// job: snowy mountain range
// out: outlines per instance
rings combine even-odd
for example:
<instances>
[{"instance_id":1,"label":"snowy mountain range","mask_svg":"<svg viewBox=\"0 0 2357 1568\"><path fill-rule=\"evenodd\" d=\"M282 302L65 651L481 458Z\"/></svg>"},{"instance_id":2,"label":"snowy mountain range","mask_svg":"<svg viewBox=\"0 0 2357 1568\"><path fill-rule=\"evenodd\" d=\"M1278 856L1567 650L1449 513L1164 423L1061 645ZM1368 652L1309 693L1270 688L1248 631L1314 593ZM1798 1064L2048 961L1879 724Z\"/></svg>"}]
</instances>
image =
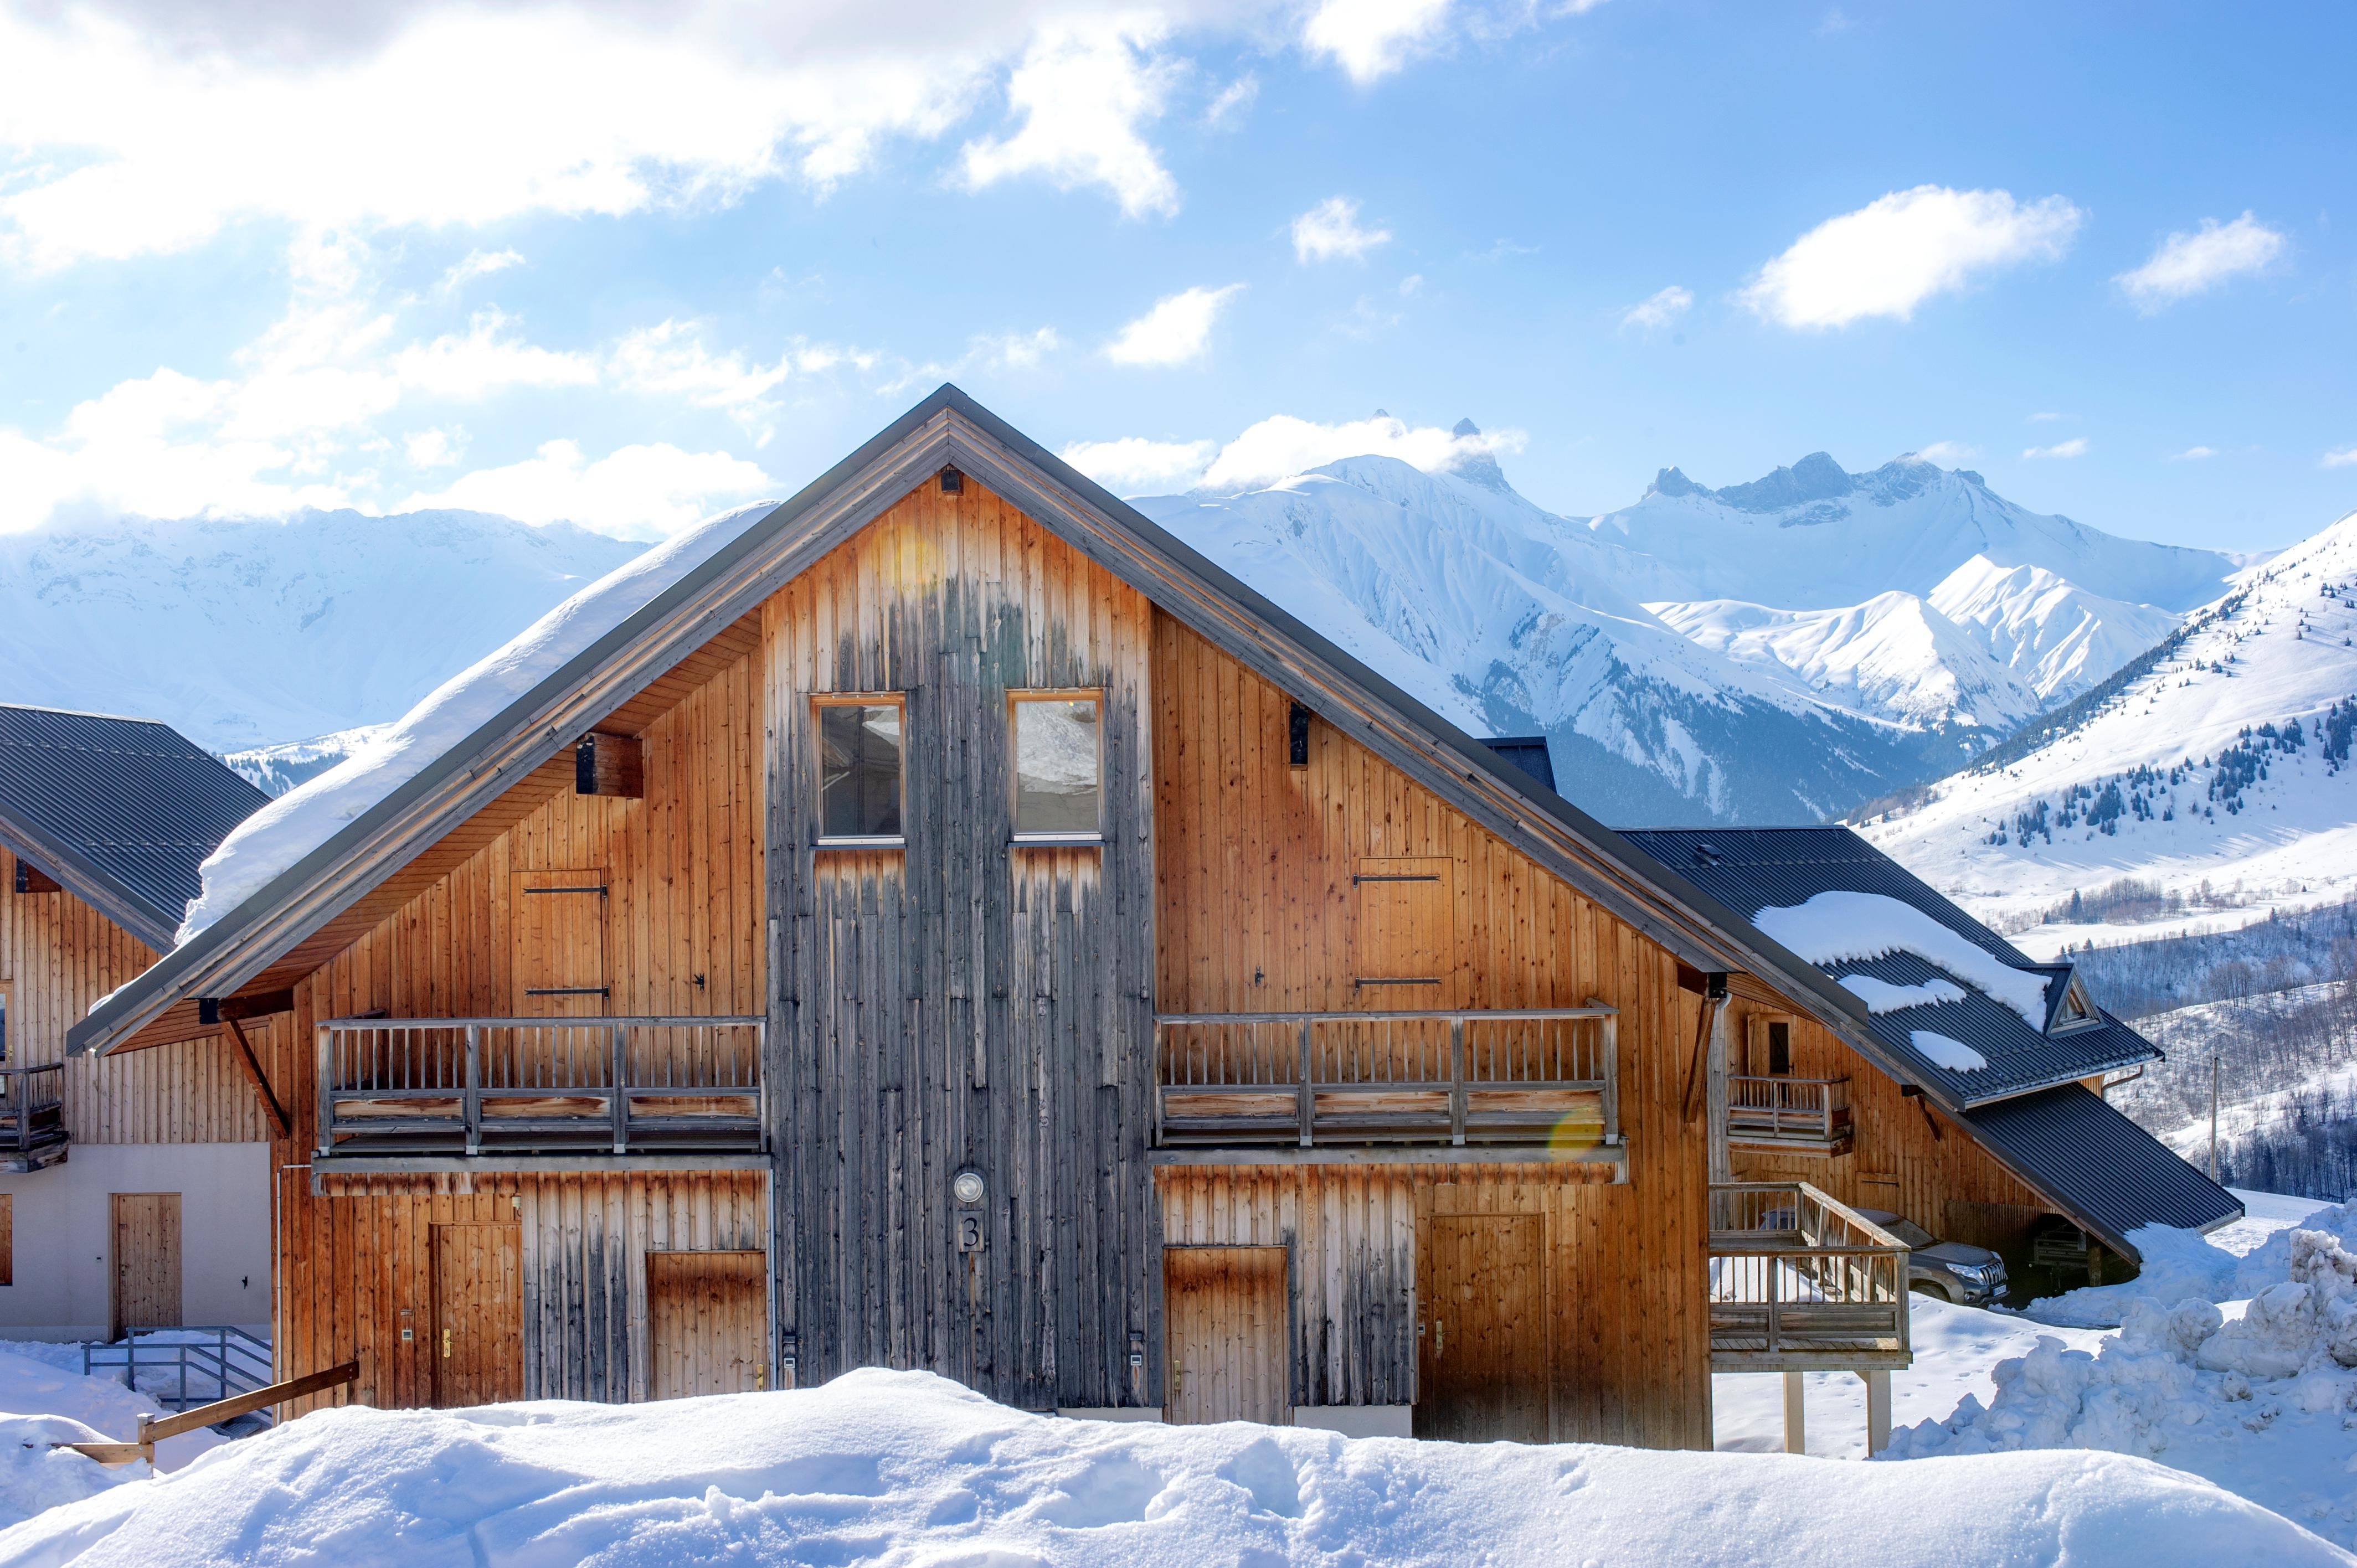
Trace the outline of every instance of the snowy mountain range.
<instances>
[{"instance_id":1,"label":"snowy mountain range","mask_svg":"<svg viewBox=\"0 0 2357 1568\"><path fill-rule=\"evenodd\" d=\"M1634 507L1581 521L1548 513L1515 493L1491 458L1437 475L1384 456L1351 457L1243 494L1144 497L1135 505L1462 724L1487 733L1546 733L1567 794L1610 822L1807 822L1839 813L1889 784L1944 773L2043 710L2075 696L2172 630L2182 614L2218 596L2244 563L2226 554L2126 541L2006 502L1977 476L1910 456L1855 476L1821 452L1756 482L1712 491L1668 468Z\"/></svg>"},{"instance_id":2,"label":"snowy mountain range","mask_svg":"<svg viewBox=\"0 0 2357 1568\"><path fill-rule=\"evenodd\" d=\"M2241 925L2258 906L2294 908L2357 893L2357 776L2349 764L2357 728L2357 512L2237 576L2230 592L2108 682L1965 769L1865 822L1861 830L1917 872L2000 926L2038 922L2018 940L2038 952L2077 943ZM2075 894L2083 918L2067 918Z\"/></svg>"},{"instance_id":3,"label":"snowy mountain range","mask_svg":"<svg viewBox=\"0 0 2357 1568\"><path fill-rule=\"evenodd\" d=\"M2158 640L2244 565L2232 556L2126 541L2004 501L1976 475L1908 457L1852 476L1821 452L1752 483L1708 490L1670 467L1634 506L1587 520L1554 515L1522 498L1490 456L1437 474L1386 456L1351 457L1245 492L1143 498L1138 506L1436 707L1475 732L1548 735L1566 792L1610 822L1814 822L1977 757L2026 719L2067 702ZM385 518L308 511L285 520L141 521L0 537L0 699L141 714L170 720L276 791L320 771L457 671L643 547L564 525L537 529L479 513L428 512Z\"/></svg>"}]
</instances>

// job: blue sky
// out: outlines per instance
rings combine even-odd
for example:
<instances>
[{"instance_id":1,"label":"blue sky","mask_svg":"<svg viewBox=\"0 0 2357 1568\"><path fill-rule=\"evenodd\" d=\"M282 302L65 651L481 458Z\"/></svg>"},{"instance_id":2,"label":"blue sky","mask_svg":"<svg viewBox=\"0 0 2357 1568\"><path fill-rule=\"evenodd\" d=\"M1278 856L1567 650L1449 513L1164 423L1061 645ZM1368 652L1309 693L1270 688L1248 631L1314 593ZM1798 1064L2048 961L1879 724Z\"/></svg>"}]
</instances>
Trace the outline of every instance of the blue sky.
<instances>
[{"instance_id":1,"label":"blue sky","mask_svg":"<svg viewBox=\"0 0 2357 1568\"><path fill-rule=\"evenodd\" d=\"M2357 52L2347 7L1588 4L1209 0L1114 12L1039 1L963 12L892 1L784 9L737 4L322 7L44 0L0 17L0 529L112 514L461 505L651 534L758 494L788 494L945 377L1129 492L1254 479L1362 447L1446 464L1458 417L1476 419L1526 495L1575 515L1630 503L1663 465L1724 485L1824 447L1854 469L1915 449L1982 472L2009 498L2125 534L2250 550L2284 545L2357 505L2357 150L2337 69Z\"/></svg>"}]
</instances>

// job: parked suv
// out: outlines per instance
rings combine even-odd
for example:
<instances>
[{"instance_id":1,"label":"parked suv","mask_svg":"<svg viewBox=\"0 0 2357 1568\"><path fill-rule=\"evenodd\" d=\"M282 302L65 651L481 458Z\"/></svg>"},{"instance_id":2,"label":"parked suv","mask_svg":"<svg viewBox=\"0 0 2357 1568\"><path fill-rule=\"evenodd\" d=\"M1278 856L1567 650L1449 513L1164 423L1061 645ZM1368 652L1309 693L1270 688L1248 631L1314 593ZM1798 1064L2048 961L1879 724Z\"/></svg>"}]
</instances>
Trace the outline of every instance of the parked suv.
<instances>
[{"instance_id":1,"label":"parked suv","mask_svg":"<svg viewBox=\"0 0 2357 1568\"><path fill-rule=\"evenodd\" d=\"M2003 1293L2008 1281L2002 1259L1993 1251L1963 1243L1937 1240L1919 1226L1892 1211L1867 1208L1857 1210L1860 1216L1894 1235L1910 1247L1910 1287L1956 1304L1976 1306L1988 1305Z\"/></svg>"}]
</instances>

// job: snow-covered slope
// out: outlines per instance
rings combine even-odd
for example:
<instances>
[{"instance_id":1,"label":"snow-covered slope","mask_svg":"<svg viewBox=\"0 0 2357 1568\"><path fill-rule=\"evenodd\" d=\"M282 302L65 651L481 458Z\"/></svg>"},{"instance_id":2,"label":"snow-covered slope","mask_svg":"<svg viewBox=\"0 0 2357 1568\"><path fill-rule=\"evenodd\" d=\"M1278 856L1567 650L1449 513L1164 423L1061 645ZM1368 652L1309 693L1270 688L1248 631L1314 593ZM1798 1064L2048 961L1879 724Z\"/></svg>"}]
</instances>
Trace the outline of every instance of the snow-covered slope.
<instances>
[{"instance_id":1,"label":"snow-covered slope","mask_svg":"<svg viewBox=\"0 0 2357 1568\"><path fill-rule=\"evenodd\" d=\"M1864 474L1851 475L1822 451L1753 482L1710 490L1668 467L1635 505L1587 521L1593 535L1644 552L1660 575L1642 598L1734 598L1797 609L1836 607L1891 590L1926 595L1977 555L2001 567L2033 566L2110 598L2183 613L2216 596L2242 560L2221 553L2118 538L2059 516L2034 513L1996 495L1975 471L1945 469L1910 454Z\"/></svg>"},{"instance_id":2,"label":"snow-covered slope","mask_svg":"<svg viewBox=\"0 0 2357 1568\"><path fill-rule=\"evenodd\" d=\"M455 671L502 643L555 603L646 548L564 524L535 528L485 514L445 510L380 517L309 511L284 520L138 521L0 535L0 699L160 718L217 750L276 744L394 718Z\"/></svg>"},{"instance_id":3,"label":"snow-covered slope","mask_svg":"<svg viewBox=\"0 0 2357 1568\"><path fill-rule=\"evenodd\" d=\"M1983 649L2046 703L2077 694L2160 641L2177 627L2177 617L2158 607L2095 595L2040 565L2004 567L1977 553L1944 578L1927 596L1931 607L1970 632Z\"/></svg>"},{"instance_id":4,"label":"snow-covered slope","mask_svg":"<svg viewBox=\"0 0 2357 1568\"><path fill-rule=\"evenodd\" d=\"M2117 691L2056 715L2054 734L2025 755L1997 757L1933 786L1928 800L1863 825L1861 831L1935 886L1954 893L1984 918L2021 917L2124 876L2154 882L2199 909L2217 901L2200 893L2242 884L2241 898L2298 904L2339 897L2357 886L2357 773L2348 766L2357 699L2357 512L2239 576L2233 592L2188 622L2181 639ZM2097 936L2107 943L2153 932L2044 925L2023 937L2048 949Z\"/></svg>"}]
</instances>

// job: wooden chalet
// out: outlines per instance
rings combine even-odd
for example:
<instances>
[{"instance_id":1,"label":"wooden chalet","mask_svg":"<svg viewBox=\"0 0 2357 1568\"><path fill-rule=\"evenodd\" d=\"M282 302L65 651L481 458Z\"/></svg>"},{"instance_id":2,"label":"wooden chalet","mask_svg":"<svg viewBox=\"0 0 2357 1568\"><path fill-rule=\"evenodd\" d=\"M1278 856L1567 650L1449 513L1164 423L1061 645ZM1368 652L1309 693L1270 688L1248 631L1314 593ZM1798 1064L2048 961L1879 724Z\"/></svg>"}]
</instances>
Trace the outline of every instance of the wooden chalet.
<instances>
[{"instance_id":1,"label":"wooden chalet","mask_svg":"<svg viewBox=\"0 0 2357 1568\"><path fill-rule=\"evenodd\" d=\"M1976 1140L1965 1095L1888 1052L1858 997L1762 935L1738 907L1572 808L1531 769L1445 721L948 386L788 502L708 538L486 719L94 1011L74 1044L102 1057L186 1034L216 1012L274 1008L263 1068L295 1122L278 1145L276 1348L282 1377L358 1358L351 1398L389 1405L558 1396L619 1400L814 1382L863 1364L929 1368L1028 1409L1315 1423L1353 1431L1707 1446L1712 1370L1857 1368L1880 1385L1907 1357L1906 1250L1825 1185L1824 1161L1738 1182L1727 1149L1731 997L1763 998L1919 1090L1923 1109Z\"/></svg>"},{"instance_id":2,"label":"wooden chalet","mask_svg":"<svg viewBox=\"0 0 2357 1568\"><path fill-rule=\"evenodd\" d=\"M232 1015L166 1047L69 1058L67 1032L99 998L136 978L171 946L187 901L199 891L200 862L267 797L210 754L160 723L20 705L0 705L0 1337L112 1340L132 1328L201 1324L259 1326L270 1318L270 1109L256 1091L258 1071Z\"/></svg>"}]
</instances>

